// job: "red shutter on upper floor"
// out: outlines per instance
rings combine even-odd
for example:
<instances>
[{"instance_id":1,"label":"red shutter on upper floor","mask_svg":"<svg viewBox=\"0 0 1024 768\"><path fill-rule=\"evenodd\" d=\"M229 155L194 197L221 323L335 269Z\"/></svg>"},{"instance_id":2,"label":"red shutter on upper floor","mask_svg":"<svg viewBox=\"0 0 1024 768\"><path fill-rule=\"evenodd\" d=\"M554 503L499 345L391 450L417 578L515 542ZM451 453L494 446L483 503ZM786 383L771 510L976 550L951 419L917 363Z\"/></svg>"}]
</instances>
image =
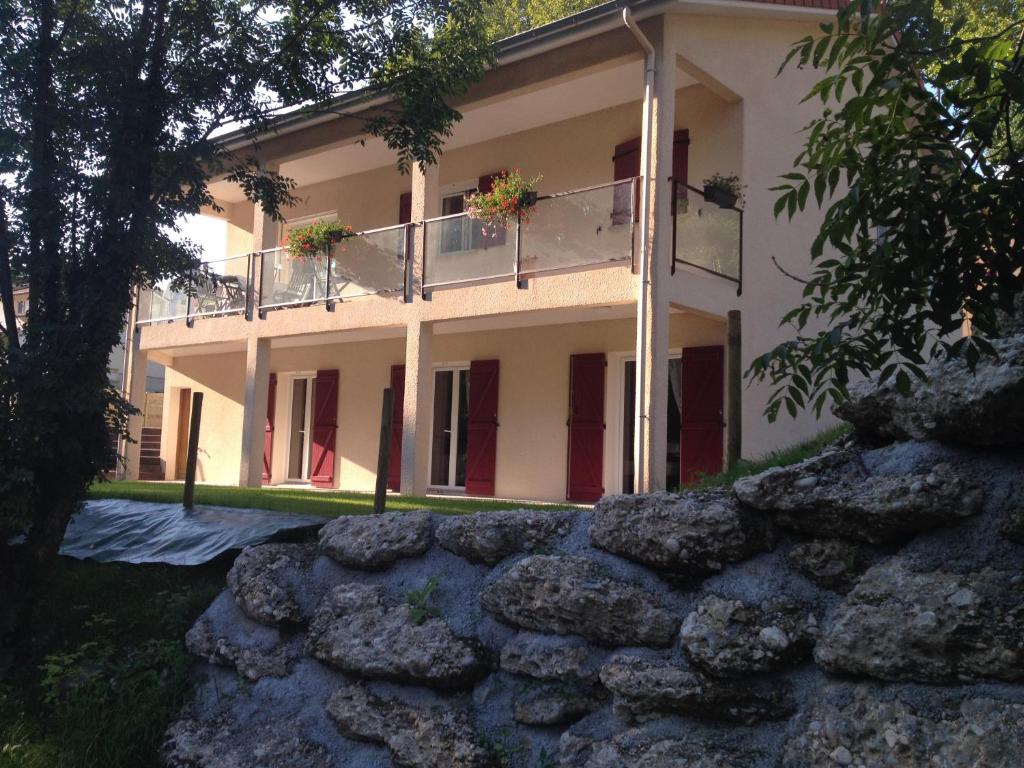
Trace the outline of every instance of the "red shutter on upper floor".
<instances>
[{"instance_id":1,"label":"red shutter on upper floor","mask_svg":"<svg viewBox=\"0 0 1024 768\"><path fill-rule=\"evenodd\" d=\"M467 432L467 452L465 485L467 494L493 496L495 492L497 430L498 426L499 360L479 360L470 363Z\"/></svg>"},{"instance_id":2,"label":"red shutter on upper floor","mask_svg":"<svg viewBox=\"0 0 1024 768\"><path fill-rule=\"evenodd\" d=\"M570 398L567 473L567 499L573 501L591 502L599 499L604 492L603 481L604 413L606 361L604 353L574 355L570 356Z\"/></svg>"},{"instance_id":3,"label":"red shutter on upper floor","mask_svg":"<svg viewBox=\"0 0 1024 768\"><path fill-rule=\"evenodd\" d=\"M269 373L267 409L265 423L265 435L262 478L264 484L271 482L272 455L276 400L277 377L275 373Z\"/></svg>"},{"instance_id":4,"label":"red shutter on upper floor","mask_svg":"<svg viewBox=\"0 0 1024 768\"><path fill-rule=\"evenodd\" d=\"M634 138L615 147L613 158L614 181L641 176L641 138ZM688 129L681 129L674 132L672 179L686 184L688 180L688 151L690 140ZM634 221L639 221L640 182L638 178L635 191L624 186L615 190L612 219L613 224L623 224L629 222L628 213L632 197L636 202L634 213Z\"/></svg>"},{"instance_id":5,"label":"red shutter on upper floor","mask_svg":"<svg viewBox=\"0 0 1024 768\"><path fill-rule=\"evenodd\" d=\"M402 444L404 405L405 375L405 366L401 364L391 366L391 375L390 386L393 394L392 421L390 439L388 473L388 488L393 491L399 492L401 482Z\"/></svg>"},{"instance_id":6,"label":"red shutter on upper floor","mask_svg":"<svg viewBox=\"0 0 1024 768\"><path fill-rule=\"evenodd\" d=\"M484 248L504 245L506 241L506 230L499 225L485 229L480 222L471 220L470 224L473 228L473 248ZM504 174L504 170L481 176L478 181L477 191L481 193L489 193L493 188L494 179Z\"/></svg>"},{"instance_id":7,"label":"red shutter on upper floor","mask_svg":"<svg viewBox=\"0 0 1024 768\"><path fill-rule=\"evenodd\" d=\"M311 484L318 487L333 487L337 425L339 370L321 370L317 372L314 389L312 436L312 451L310 469Z\"/></svg>"},{"instance_id":8,"label":"red shutter on upper floor","mask_svg":"<svg viewBox=\"0 0 1024 768\"><path fill-rule=\"evenodd\" d=\"M683 485L697 481L701 475L712 475L722 471L724 413L724 348L720 346L683 348L681 360L681 424L680 447L680 478Z\"/></svg>"},{"instance_id":9,"label":"red shutter on upper floor","mask_svg":"<svg viewBox=\"0 0 1024 768\"><path fill-rule=\"evenodd\" d=\"M411 223L412 217L412 192L401 193L399 204L399 217L398 224L404 224Z\"/></svg>"}]
</instances>

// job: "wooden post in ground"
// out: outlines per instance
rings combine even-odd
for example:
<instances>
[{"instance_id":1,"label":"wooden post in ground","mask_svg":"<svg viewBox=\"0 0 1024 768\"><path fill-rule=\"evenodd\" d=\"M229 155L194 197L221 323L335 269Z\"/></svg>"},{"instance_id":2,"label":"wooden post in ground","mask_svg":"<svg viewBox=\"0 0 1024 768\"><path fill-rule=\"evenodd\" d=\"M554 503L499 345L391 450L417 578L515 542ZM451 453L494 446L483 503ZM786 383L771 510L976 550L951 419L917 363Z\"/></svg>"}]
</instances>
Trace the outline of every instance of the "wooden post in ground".
<instances>
[{"instance_id":1,"label":"wooden post in ground","mask_svg":"<svg viewBox=\"0 0 1024 768\"><path fill-rule=\"evenodd\" d=\"M189 431L184 490L183 499L183 506L190 511L193 507L199 434L201 419L203 392L194 392L192 400L191 417Z\"/></svg>"},{"instance_id":2,"label":"wooden post in ground","mask_svg":"<svg viewBox=\"0 0 1024 768\"><path fill-rule=\"evenodd\" d=\"M383 392L376 482L375 486L374 513L381 513L385 511L392 426L393 402L393 392L392 388L386 388Z\"/></svg>"},{"instance_id":3,"label":"wooden post in ground","mask_svg":"<svg viewBox=\"0 0 1024 768\"><path fill-rule=\"evenodd\" d=\"M730 310L727 315L727 444L726 452L727 469L732 470L741 458L742 412L741 414L742 383L741 326L741 312L737 310Z\"/></svg>"}]
</instances>

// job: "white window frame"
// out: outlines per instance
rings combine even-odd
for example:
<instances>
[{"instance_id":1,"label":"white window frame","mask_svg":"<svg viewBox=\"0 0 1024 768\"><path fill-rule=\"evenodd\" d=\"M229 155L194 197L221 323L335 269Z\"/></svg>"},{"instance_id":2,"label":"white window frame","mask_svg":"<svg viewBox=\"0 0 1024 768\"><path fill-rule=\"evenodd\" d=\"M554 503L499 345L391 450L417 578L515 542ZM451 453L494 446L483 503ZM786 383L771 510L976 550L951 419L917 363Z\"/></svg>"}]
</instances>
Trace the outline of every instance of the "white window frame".
<instances>
[{"instance_id":1,"label":"white window frame","mask_svg":"<svg viewBox=\"0 0 1024 768\"><path fill-rule=\"evenodd\" d=\"M635 362L636 358L635 351L628 352L612 352L607 354L610 370L616 372L609 378L606 399L605 423L610 426L606 430L604 480L604 486L609 494L623 494L622 478L624 470L624 464L622 452L623 424L625 409L625 366L627 362ZM668 361L681 359L682 347L669 349Z\"/></svg>"},{"instance_id":2,"label":"white window frame","mask_svg":"<svg viewBox=\"0 0 1024 768\"><path fill-rule=\"evenodd\" d=\"M311 483L310 471L312 416L314 392L316 376L316 371L300 371L288 373L288 399L287 416L288 420L286 446L284 461L284 475L286 483ZM304 477L290 477L291 448L293 429L292 419L294 400L294 383L300 379L307 380L307 392L305 408L303 430L306 440L306 444L302 459L302 473Z\"/></svg>"},{"instance_id":3,"label":"white window frame","mask_svg":"<svg viewBox=\"0 0 1024 768\"><path fill-rule=\"evenodd\" d=\"M450 420L452 436L451 449L449 454L448 469L448 484L444 485L428 484L428 490L435 491L465 493L465 485L455 485L455 477L459 445L458 438L458 418L459 372L470 370L470 362L463 362L436 364L432 365L431 386L431 415L428 448L428 472L432 471L433 463L434 428L435 414L433 405L435 397L436 377L438 372L452 371L452 399Z\"/></svg>"}]
</instances>

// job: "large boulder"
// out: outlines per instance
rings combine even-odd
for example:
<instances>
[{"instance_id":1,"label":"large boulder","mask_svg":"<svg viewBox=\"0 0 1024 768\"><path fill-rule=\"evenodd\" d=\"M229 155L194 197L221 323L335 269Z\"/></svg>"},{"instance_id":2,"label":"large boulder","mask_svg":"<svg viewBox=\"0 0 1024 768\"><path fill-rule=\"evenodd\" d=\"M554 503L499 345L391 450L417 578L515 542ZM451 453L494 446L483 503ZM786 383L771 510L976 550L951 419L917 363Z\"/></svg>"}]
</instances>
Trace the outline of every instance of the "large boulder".
<instances>
[{"instance_id":1,"label":"large boulder","mask_svg":"<svg viewBox=\"0 0 1024 768\"><path fill-rule=\"evenodd\" d=\"M433 541L433 525L430 513L426 511L397 512L360 516L341 516L324 525L319 532L319 543L322 551L342 565L363 570L379 570L387 568L400 558L416 557L425 553Z\"/></svg>"},{"instance_id":2,"label":"large boulder","mask_svg":"<svg viewBox=\"0 0 1024 768\"><path fill-rule=\"evenodd\" d=\"M307 652L315 658L335 668L358 677L416 683L443 689L469 687L487 671L486 653L476 641L457 636L443 619L429 616L418 623L410 605L388 605L383 587L348 583L339 585L324 597L309 628L306 644Z\"/></svg>"},{"instance_id":3,"label":"large boulder","mask_svg":"<svg viewBox=\"0 0 1024 768\"><path fill-rule=\"evenodd\" d=\"M975 484L965 479L948 463L939 463L927 472L902 475L878 475L869 473L857 452L849 450L836 450L791 466L774 468L736 481L734 491L742 503L755 509L774 513L778 525L816 536L835 536L876 544L897 541L917 532L960 521L980 511L984 492Z\"/></svg>"},{"instance_id":4,"label":"large boulder","mask_svg":"<svg viewBox=\"0 0 1024 768\"><path fill-rule=\"evenodd\" d=\"M721 570L727 563L743 560L768 547L771 531L761 516L739 508L734 499L722 492L696 493L689 492L681 495L662 493L646 495L605 496L595 507L590 529L590 542L595 546L663 572L685 578L704 576Z\"/></svg>"},{"instance_id":5,"label":"large boulder","mask_svg":"<svg viewBox=\"0 0 1024 768\"><path fill-rule=\"evenodd\" d=\"M308 587L308 575L316 553L313 545L297 544L265 544L244 549L227 574L227 584L236 602L245 614L256 621L272 626L301 624L308 618L303 611L300 593Z\"/></svg>"},{"instance_id":6,"label":"large boulder","mask_svg":"<svg viewBox=\"0 0 1024 768\"><path fill-rule=\"evenodd\" d=\"M997 679L1009 681L1024 681L1024 575L1018 572L983 571L963 574L941 572L913 573L896 558L871 568L839 609L815 648L815 661L830 671L889 680L935 683Z\"/></svg>"},{"instance_id":7,"label":"large boulder","mask_svg":"<svg viewBox=\"0 0 1024 768\"><path fill-rule=\"evenodd\" d=\"M639 729L631 729L606 739L593 739L568 731L560 738L559 753L561 768L680 768L747 768L753 765L757 755L750 752L678 736L670 737L663 734L649 734Z\"/></svg>"},{"instance_id":8,"label":"large boulder","mask_svg":"<svg viewBox=\"0 0 1024 768\"><path fill-rule=\"evenodd\" d=\"M465 712L451 707L424 708L413 707L396 700L382 698L373 694L361 683L338 689L329 699L326 709L343 735L351 739L376 742L386 745L395 765L411 768L498 768L494 756L482 747Z\"/></svg>"},{"instance_id":9,"label":"large boulder","mask_svg":"<svg viewBox=\"0 0 1024 768\"><path fill-rule=\"evenodd\" d=\"M880 386L874 379L851 385L849 399L836 407L836 414L854 425L860 434L871 439L886 441L913 439L932 439L975 446L1000 446L1024 443L1024 334L992 341L999 358L983 356L972 373L961 357L934 361L925 367L926 380L914 382L909 394L899 394L893 381Z\"/></svg>"},{"instance_id":10,"label":"large boulder","mask_svg":"<svg viewBox=\"0 0 1024 768\"><path fill-rule=\"evenodd\" d=\"M509 555L521 552L533 552L547 545L554 537L564 535L569 531L575 516L570 512L541 511L521 509L481 512L470 515L446 518L437 525L436 536L440 546L475 563L481 563L493 566Z\"/></svg>"},{"instance_id":11,"label":"large boulder","mask_svg":"<svg viewBox=\"0 0 1024 768\"><path fill-rule=\"evenodd\" d=\"M793 568L817 586L843 593L853 588L863 573L870 565L870 555L868 549L859 544L839 539L805 541L792 547L787 554L787 560Z\"/></svg>"},{"instance_id":12,"label":"large boulder","mask_svg":"<svg viewBox=\"0 0 1024 768\"><path fill-rule=\"evenodd\" d=\"M709 595L684 619L680 632L682 648L692 663L706 673L719 677L741 676L778 669L809 657L818 631L817 622L807 609L790 601L772 600L756 605Z\"/></svg>"},{"instance_id":13,"label":"large boulder","mask_svg":"<svg viewBox=\"0 0 1024 768\"><path fill-rule=\"evenodd\" d=\"M669 646L678 627L678 620L666 611L654 594L611 577L595 562L584 557L535 555L523 559L482 591L481 606L506 623L523 628L559 634L578 634L595 643L610 646Z\"/></svg>"},{"instance_id":14,"label":"large boulder","mask_svg":"<svg viewBox=\"0 0 1024 768\"><path fill-rule=\"evenodd\" d=\"M614 712L625 721L641 721L666 714L680 714L702 719L748 724L788 718L796 707L788 685L755 681L713 680L693 673L670 661L629 656L615 656L603 666L600 673L601 682L614 694Z\"/></svg>"},{"instance_id":15,"label":"large boulder","mask_svg":"<svg viewBox=\"0 0 1024 768\"><path fill-rule=\"evenodd\" d=\"M600 709L608 700L608 692L599 685L577 683L558 682L538 684L528 687L513 698L513 716L516 722L526 725L542 726L561 725L574 722Z\"/></svg>"},{"instance_id":16,"label":"large boulder","mask_svg":"<svg viewBox=\"0 0 1024 768\"><path fill-rule=\"evenodd\" d=\"M894 698L880 696L879 691L860 685L848 704L822 700L806 717L806 728L786 743L782 758L782 768L821 768L825 766L892 766L896 768L1007 768L1024 765L1024 705L989 698L971 697L952 705L913 706Z\"/></svg>"}]
</instances>

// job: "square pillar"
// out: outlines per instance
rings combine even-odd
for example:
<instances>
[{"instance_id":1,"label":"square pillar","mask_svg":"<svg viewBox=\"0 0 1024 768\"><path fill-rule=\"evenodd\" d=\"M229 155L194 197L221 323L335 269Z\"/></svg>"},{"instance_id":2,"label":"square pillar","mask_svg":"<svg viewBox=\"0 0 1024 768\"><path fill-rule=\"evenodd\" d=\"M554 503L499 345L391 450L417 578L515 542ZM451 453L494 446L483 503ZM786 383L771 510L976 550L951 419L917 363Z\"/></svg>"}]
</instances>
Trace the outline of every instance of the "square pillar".
<instances>
[{"instance_id":1,"label":"square pillar","mask_svg":"<svg viewBox=\"0 0 1024 768\"><path fill-rule=\"evenodd\" d=\"M243 487L260 487L262 483L263 461L269 386L270 348L270 339L250 336L247 342L242 437L239 485Z\"/></svg>"},{"instance_id":2,"label":"square pillar","mask_svg":"<svg viewBox=\"0 0 1024 768\"><path fill-rule=\"evenodd\" d=\"M432 323L415 320L408 325L406 339L405 380L402 442L401 493L407 495L424 495L428 486L429 472L428 459L433 397L432 341L433 333Z\"/></svg>"},{"instance_id":3,"label":"square pillar","mask_svg":"<svg viewBox=\"0 0 1024 768\"><path fill-rule=\"evenodd\" d=\"M151 293L140 289L137 292L134 311L129 314L130 332L131 340L128 346L125 376L126 388L124 395L130 404L140 412L129 417L128 424L129 440L123 442L125 463L120 475L126 480L139 480L141 452L141 437L145 419L144 412L146 395L148 364L148 353L140 348L141 335L137 323L140 318L150 318Z\"/></svg>"},{"instance_id":4,"label":"square pillar","mask_svg":"<svg viewBox=\"0 0 1024 768\"><path fill-rule=\"evenodd\" d=\"M665 420L668 403L668 329L672 250L672 176L677 80L675 36L673 32L674 16L664 16L649 37L656 50L652 108L645 110L641 146L641 167L645 172L649 204L642 225L647 228L647 254L641 265L637 339L636 425L635 470L634 487L638 493L664 490L666 481L667 427Z\"/></svg>"},{"instance_id":5,"label":"square pillar","mask_svg":"<svg viewBox=\"0 0 1024 768\"><path fill-rule=\"evenodd\" d=\"M437 164L422 169L418 164L413 166L412 174L411 207L411 221L418 222L440 215L441 207L439 168ZM413 240L413 263L412 278L413 286L422 286L424 258L426 243L426 227L417 227Z\"/></svg>"}]
</instances>

